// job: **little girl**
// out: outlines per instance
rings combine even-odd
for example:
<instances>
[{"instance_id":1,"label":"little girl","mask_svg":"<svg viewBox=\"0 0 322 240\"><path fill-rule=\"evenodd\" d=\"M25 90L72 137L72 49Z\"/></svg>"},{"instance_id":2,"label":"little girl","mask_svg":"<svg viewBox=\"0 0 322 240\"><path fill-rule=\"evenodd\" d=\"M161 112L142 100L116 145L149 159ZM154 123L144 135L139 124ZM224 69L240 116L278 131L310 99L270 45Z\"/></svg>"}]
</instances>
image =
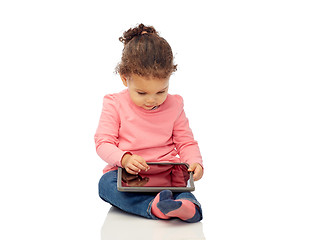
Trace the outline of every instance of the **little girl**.
<instances>
[{"instance_id":1,"label":"little girl","mask_svg":"<svg viewBox=\"0 0 322 240\"><path fill-rule=\"evenodd\" d=\"M127 212L152 219L169 219L175 217L187 222L199 222L202 218L201 206L192 193L188 192L178 193L173 193L168 189L156 194L121 192L117 190L117 167L123 167L128 173L135 174L150 169L146 162L183 162L189 164L189 170L194 172L193 177L195 181L199 180L203 174L202 159L197 142L195 141L183 108L183 99L178 95L172 95L168 94L170 76L177 69L173 62L173 56L171 48L167 41L160 36L154 28L141 24L137 27L127 30L119 40L124 44L121 62L116 69L127 89L119 93L105 95L103 103L103 109L95 136L96 149L99 156L108 163L99 182L99 195L105 201Z\"/></svg>"}]
</instances>

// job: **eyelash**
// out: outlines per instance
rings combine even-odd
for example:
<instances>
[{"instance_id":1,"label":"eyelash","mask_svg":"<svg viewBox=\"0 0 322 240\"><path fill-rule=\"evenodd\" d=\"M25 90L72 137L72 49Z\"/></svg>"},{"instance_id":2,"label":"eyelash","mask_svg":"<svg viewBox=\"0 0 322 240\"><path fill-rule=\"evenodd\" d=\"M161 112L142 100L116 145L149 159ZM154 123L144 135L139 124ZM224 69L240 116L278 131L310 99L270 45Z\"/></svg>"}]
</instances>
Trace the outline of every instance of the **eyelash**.
<instances>
[{"instance_id":1,"label":"eyelash","mask_svg":"<svg viewBox=\"0 0 322 240\"><path fill-rule=\"evenodd\" d=\"M136 92L140 95L145 95L147 93L141 92ZM162 94L166 92L164 91L160 91L162 92L158 92L157 94Z\"/></svg>"}]
</instances>

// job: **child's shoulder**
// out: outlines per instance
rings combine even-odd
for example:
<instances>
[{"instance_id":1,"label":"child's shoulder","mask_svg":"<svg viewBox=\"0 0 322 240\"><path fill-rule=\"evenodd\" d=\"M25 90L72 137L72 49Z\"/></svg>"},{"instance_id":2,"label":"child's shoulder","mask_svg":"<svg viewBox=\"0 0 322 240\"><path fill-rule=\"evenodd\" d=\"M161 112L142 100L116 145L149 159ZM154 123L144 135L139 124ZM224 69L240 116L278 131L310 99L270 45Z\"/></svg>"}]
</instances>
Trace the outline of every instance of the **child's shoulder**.
<instances>
[{"instance_id":1,"label":"child's shoulder","mask_svg":"<svg viewBox=\"0 0 322 240\"><path fill-rule=\"evenodd\" d=\"M103 101L104 105L113 105L117 107L119 106L120 102L122 102L125 98L126 100L126 90L123 90L123 91L116 93L106 94L104 97Z\"/></svg>"},{"instance_id":2,"label":"child's shoulder","mask_svg":"<svg viewBox=\"0 0 322 240\"><path fill-rule=\"evenodd\" d=\"M121 99L126 97L127 90L126 89L124 90L120 91L122 92L114 93L107 94L104 96L104 100L113 101L120 101Z\"/></svg>"},{"instance_id":3,"label":"child's shoulder","mask_svg":"<svg viewBox=\"0 0 322 240\"><path fill-rule=\"evenodd\" d=\"M183 99L180 95L176 94L168 94L167 98L167 102L168 100L171 104L172 105L177 105L179 107L183 107Z\"/></svg>"}]
</instances>

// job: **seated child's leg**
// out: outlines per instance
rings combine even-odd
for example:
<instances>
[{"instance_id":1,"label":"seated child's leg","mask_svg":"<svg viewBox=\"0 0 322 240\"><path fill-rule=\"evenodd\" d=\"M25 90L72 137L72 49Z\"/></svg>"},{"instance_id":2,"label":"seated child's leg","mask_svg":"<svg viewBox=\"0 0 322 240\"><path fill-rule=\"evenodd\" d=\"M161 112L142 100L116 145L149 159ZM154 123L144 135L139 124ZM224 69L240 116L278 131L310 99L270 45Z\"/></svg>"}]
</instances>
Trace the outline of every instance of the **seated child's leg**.
<instances>
[{"instance_id":1,"label":"seated child's leg","mask_svg":"<svg viewBox=\"0 0 322 240\"><path fill-rule=\"evenodd\" d=\"M165 191L162 191L158 194L157 195L153 201L151 209L152 214L159 218L164 219L169 219L170 217L171 216L167 216L161 212L157 205L160 201L164 201L170 199L172 199L172 192L168 190L163 190Z\"/></svg>"},{"instance_id":2,"label":"seated child's leg","mask_svg":"<svg viewBox=\"0 0 322 240\"><path fill-rule=\"evenodd\" d=\"M190 219L185 220L185 221L190 222L196 222L201 221L203 217L202 214L202 210L201 205L195 197L191 192L181 192L183 193L178 193L174 194L174 199L178 201L181 200L188 200L193 203L194 203L195 209L195 215Z\"/></svg>"},{"instance_id":3,"label":"seated child's leg","mask_svg":"<svg viewBox=\"0 0 322 240\"><path fill-rule=\"evenodd\" d=\"M156 216L163 219L167 219L171 217L177 217L187 222L196 222L201 221L202 217L200 205L195 198L191 193L185 193L175 194L175 200L171 198L173 197L167 192L171 192L168 189L159 193L155 199L152 205L152 213Z\"/></svg>"},{"instance_id":4,"label":"seated child's leg","mask_svg":"<svg viewBox=\"0 0 322 240\"><path fill-rule=\"evenodd\" d=\"M126 192L121 192L117 190L117 170L111 171L104 174L101 178L99 184L99 196L105 201L116 207L117 207L127 212L138 215L148 218L156 218L150 211L150 204L155 197L155 194L134 193Z\"/></svg>"}]
</instances>

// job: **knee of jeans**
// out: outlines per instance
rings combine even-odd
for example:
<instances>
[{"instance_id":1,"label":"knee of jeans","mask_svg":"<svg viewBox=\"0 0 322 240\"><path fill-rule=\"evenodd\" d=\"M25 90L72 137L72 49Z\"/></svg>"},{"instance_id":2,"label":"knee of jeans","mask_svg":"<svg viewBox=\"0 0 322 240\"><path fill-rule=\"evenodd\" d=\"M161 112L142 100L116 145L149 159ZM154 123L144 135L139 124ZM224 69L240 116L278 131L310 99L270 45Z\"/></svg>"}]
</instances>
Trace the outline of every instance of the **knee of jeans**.
<instances>
[{"instance_id":1,"label":"knee of jeans","mask_svg":"<svg viewBox=\"0 0 322 240\"><path fill-rule=\"evenodd\" d=\"M99 185L99 193L100 197L105 196L107 195L109 191L107 190L110 190L114 188L116 184L116 175L115 177L113 173L105 173L101 178L98 185Z\"/></svg>"}]
</instances>

